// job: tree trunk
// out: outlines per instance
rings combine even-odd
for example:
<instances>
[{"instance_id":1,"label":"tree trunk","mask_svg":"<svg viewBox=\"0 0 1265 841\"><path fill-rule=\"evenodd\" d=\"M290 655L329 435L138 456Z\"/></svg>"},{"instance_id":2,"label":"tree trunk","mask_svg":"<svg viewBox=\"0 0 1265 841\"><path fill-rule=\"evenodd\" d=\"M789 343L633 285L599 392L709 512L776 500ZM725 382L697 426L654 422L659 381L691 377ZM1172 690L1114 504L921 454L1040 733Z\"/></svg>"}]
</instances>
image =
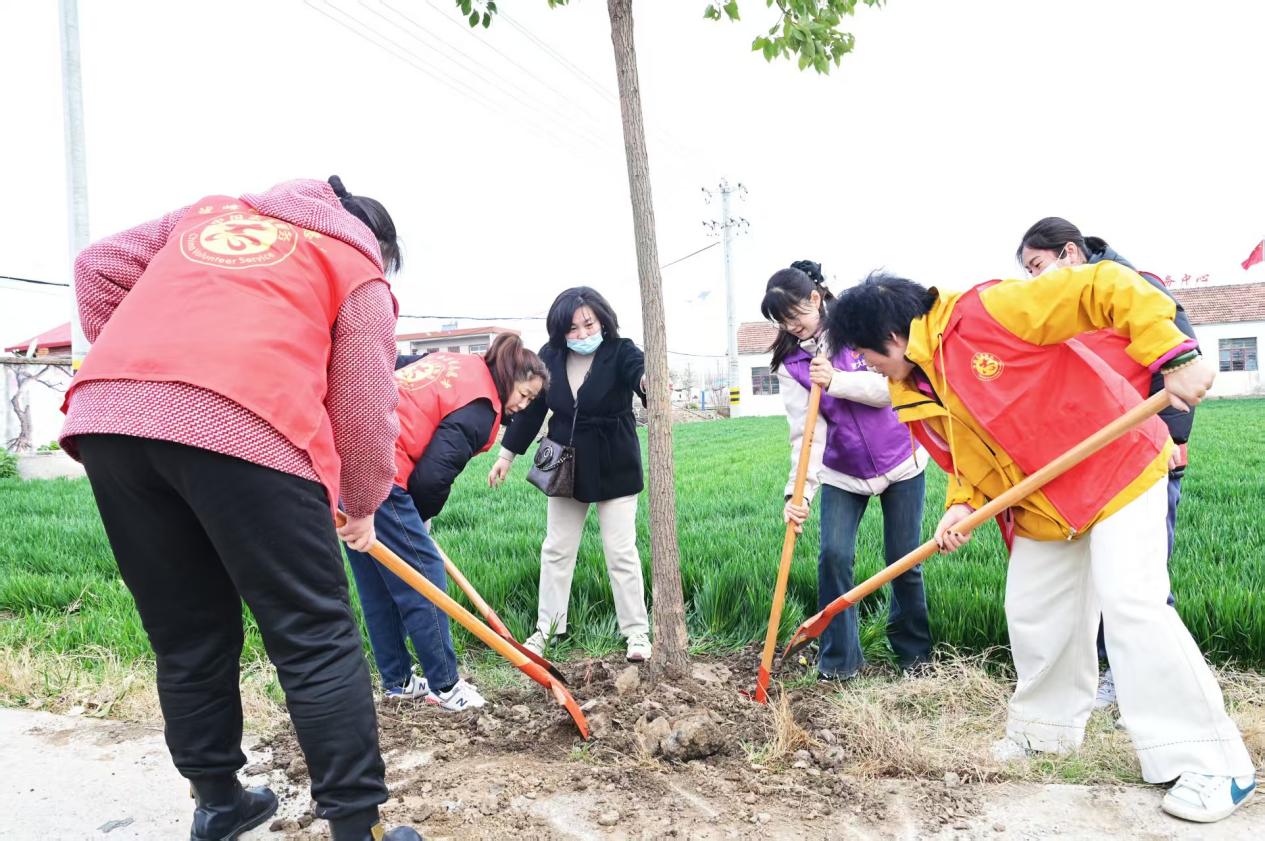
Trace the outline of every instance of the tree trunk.
<instances>
[{"instance_id":1,"label":"tree trunk","mask_svg":"<svg viewBox=\"0 0 1265 841\"><path fill-rule=\"evenodd\" d=\"M652 594L655 651L651 661L652 673L683 674L688 672L688 645L676 530L674 470L668 364L660 270L635 51L631 0L607 0L617 73L638 265L645 340L648 405L649 496L653 586Z\"/></svg>"}]
</instances>

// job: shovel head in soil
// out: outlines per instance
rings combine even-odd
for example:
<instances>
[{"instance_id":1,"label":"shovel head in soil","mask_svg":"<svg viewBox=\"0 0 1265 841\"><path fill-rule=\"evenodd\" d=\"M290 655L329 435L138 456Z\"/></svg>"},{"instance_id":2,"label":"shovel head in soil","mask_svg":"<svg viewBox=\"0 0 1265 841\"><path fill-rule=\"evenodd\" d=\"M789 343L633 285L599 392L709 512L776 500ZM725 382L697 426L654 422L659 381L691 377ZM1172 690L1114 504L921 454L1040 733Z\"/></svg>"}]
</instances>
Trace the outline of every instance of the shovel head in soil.
<instances>
[{"instance_id":1,"label":"shovel head in soil","mask_svg":"<svg viewBox=\"0 0 1265 841\"><path fill-rule=\"evenodd\" d=\"M367 553L454 620L536 682L550 690L555 700L567 709L584 740L589 738L588 722L564 684L538 664L525 656L472 614L426 578L418 571L376 539ZM335 517L336 524L340 526L347 521L343 511L337 511Z\"/></svg>"},{"instance_id":2,"label":"shovel head in soil","mask_svg":"<svg viewBox=\"0 0 1265 841\"><path fill-rule=\"evenodd\" d=\"M550 662L518 642L499 616L481 596L469 581L436 543L435 547L444 562L447 574L466 595L487 624L494 632L531 661L543 668L556 680L566 685L567 681L561 672Z\"/></svg>"},{"instance_id":3,"label":"shovel head in soil","mask_svg":"<svg viewBox=\"0 0 1265 841\"><path fill-rule=\"evenodd\" d=\"M1161 390L1030 475L1018 484L972 513L955 525L953 530L967 536L976 528L1022 500L1160 411L1170 404L1167 390ZM800 649L823 632L837 614L854 605L881 586L934 555L940 547L933 538L828 604L824 609L801 624L792 636L779 663L786 663Z\"/></svg>"}]
</instances>

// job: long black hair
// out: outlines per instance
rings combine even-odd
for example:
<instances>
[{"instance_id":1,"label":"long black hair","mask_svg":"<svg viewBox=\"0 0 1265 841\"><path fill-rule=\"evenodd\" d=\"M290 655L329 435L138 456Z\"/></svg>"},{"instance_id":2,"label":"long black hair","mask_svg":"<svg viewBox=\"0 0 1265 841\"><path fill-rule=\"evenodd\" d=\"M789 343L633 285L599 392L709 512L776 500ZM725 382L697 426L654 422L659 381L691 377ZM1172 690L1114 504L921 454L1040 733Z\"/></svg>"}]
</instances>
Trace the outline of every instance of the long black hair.
<instances>
[{"instance_id":1,"label":"long black hair","mask_svg":"<svg viewBox=\"0 0 1265 841\"><path fill-rule=\"evenodd\" d=\"M1024 248L1060 253L1068 243L1074 244L1080 251L1085 260L1089 261L1092 255L1106 251L1109 245L1103 238L1094 236L1084 237L1079 228L1066 219L1059 217L1046 217L1034 223L1025 233L1015 253L1016 259L1022 263Z\"/></svg>"},{"instance_id":2,"label":"long black hair","mask_svg":"<svg viewBox=\"0 0 1265 841\"><path fill-rule=\"evenodd\" d=\"M844 291L827 313L826 334L831 348L847 346L858 350L866 349L886 354L892 333L907 340L911 321L928 313L938 298L937 290L885 272L875 271L859 284Z\"/></svg>"},{"instance_id":3,"label":"long black hair","mask_svg":"<svg viewBox=\"0 0 1265 841\"><path fill-rule=\"evenodd\" d=\"M347 191L339 176L331 175L328 182L344 208L370 228L378 240L385 272L391 274L398 272L402 266L402 256L395 225L390 215L382 204L376 200L365 196L354 196Z\"/></svg>"},{"instance_id":4,"label":"long black hair","mask_svg":"<svg viewBox=\"0 0 1265 841\"><path fill-rule=\"evenodd\" d=\"M549 310L546 319L546 327L549 337L549 344L559 350L567 349L566 336L570 330L575 312L580 308L586 306L590 308L600 324L604 341L618 339L618 320L611 306L601 294L591 287L581 286L564 290L556 297Z\"/></svg>"},{"instance_id":5,"label":"long black hair","mask_svg":"<svg viewBox=\"0 0 1265 841\"><path fill-rule=\"evenodd\" d=\"M822 300L820 318L825 319L828 301L834 300L834 296L825 285L820 263L809 260L799 260L788 267L775 272L769 279L761 306L761 312L765 319L775 322L779 327L777 336L769 349L772 355L770 366L771 371L777 371L787 356L800 346L800 340L781 326L785 321L799 314L808 303L813 291L818 291Z\"/></svg>"}]
</instances>

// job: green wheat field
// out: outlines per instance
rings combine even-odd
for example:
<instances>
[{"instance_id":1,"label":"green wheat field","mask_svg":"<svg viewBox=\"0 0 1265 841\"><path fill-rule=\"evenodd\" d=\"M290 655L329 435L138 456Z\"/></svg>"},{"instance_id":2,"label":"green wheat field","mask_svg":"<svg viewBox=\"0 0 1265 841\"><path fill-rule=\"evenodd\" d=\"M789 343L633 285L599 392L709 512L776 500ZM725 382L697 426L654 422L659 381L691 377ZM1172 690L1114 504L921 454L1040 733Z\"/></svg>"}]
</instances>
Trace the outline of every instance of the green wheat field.
<instances>
[{"instance_id":1,"label":"green wheat field","mask_svg":"<svg viewBox=\"0 0 1265 841\"><path fill-rule=\"evenodd\" d=\"M678 520L683 580L692 646L698 651L725 652L763 638L784 530L779 513L789 464L785 418L761 418L678 425L675 430ZM1216 400L1199 408L1171 568L1178 609L1202 649L1216 662L1265 668L1265 400ZM123 662L149 661L153 657L129 595L119 577L86 480L25 482L2 478L0 488L0 646L37 653L90 655L105 648ZM521 640L530 632L535 613L540 544L545 532L545 498L524 481L528 459L519 459L506 485L490 490L485 480L493 456L484 454L468 466L433 529L436 539ZM924 575L936 643L968 653L1007 645L1003 604L1005 559L997 529L990 523L964 551L927 562ZM620 646L595 516L590 514L573 584L569 635L562 652L601 654ZM815 609L818 527L815 513L798 544L782 624L783 636ZM875 572L882 562L881 519L874 501L862 522L857 555L857 581ZM887 596L878 593L862 604L863 640L870 660L889 659L882 628ZM944 477L933 465L929 470L923 537L928 537L942 509ZM639 512L639 541L649 589L650 561L645 494ZM266 659L258 633L247 615L246 661ZM459 651L478 646L462 629L453 627ZM303 557L294 558L295 572L301 574Z\"/></svg>"}]
</instances>

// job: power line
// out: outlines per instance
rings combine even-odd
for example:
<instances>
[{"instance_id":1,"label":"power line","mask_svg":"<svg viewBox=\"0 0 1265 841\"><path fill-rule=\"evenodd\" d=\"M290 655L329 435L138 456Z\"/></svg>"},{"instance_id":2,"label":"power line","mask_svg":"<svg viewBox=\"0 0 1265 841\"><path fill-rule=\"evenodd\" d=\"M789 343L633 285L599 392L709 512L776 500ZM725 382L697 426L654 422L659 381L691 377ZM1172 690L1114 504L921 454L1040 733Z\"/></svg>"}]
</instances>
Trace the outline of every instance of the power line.
<instances>
[{"instance_id":1,"label":"power line","mask_svg":"<svg viewBox=\"0 0 1265 841\"><path fill-rule=\"evenodd\" d=\"M688 259L707 250L715 247L721 244L720 239L706 246L668 263L661 265L660 268L662 270Z\"/></svg>"},{"instance_id":2,"label":"power line","mask_svg":"<svg viewBox=\"0 0 1265 841\"><path fill-rule=\"evenodd\" d=\"M0 279L16 281L47 286L69 287L70 283L58 282L53 282L14 276L0 275Z\"/></svg>"}]
</instances>

